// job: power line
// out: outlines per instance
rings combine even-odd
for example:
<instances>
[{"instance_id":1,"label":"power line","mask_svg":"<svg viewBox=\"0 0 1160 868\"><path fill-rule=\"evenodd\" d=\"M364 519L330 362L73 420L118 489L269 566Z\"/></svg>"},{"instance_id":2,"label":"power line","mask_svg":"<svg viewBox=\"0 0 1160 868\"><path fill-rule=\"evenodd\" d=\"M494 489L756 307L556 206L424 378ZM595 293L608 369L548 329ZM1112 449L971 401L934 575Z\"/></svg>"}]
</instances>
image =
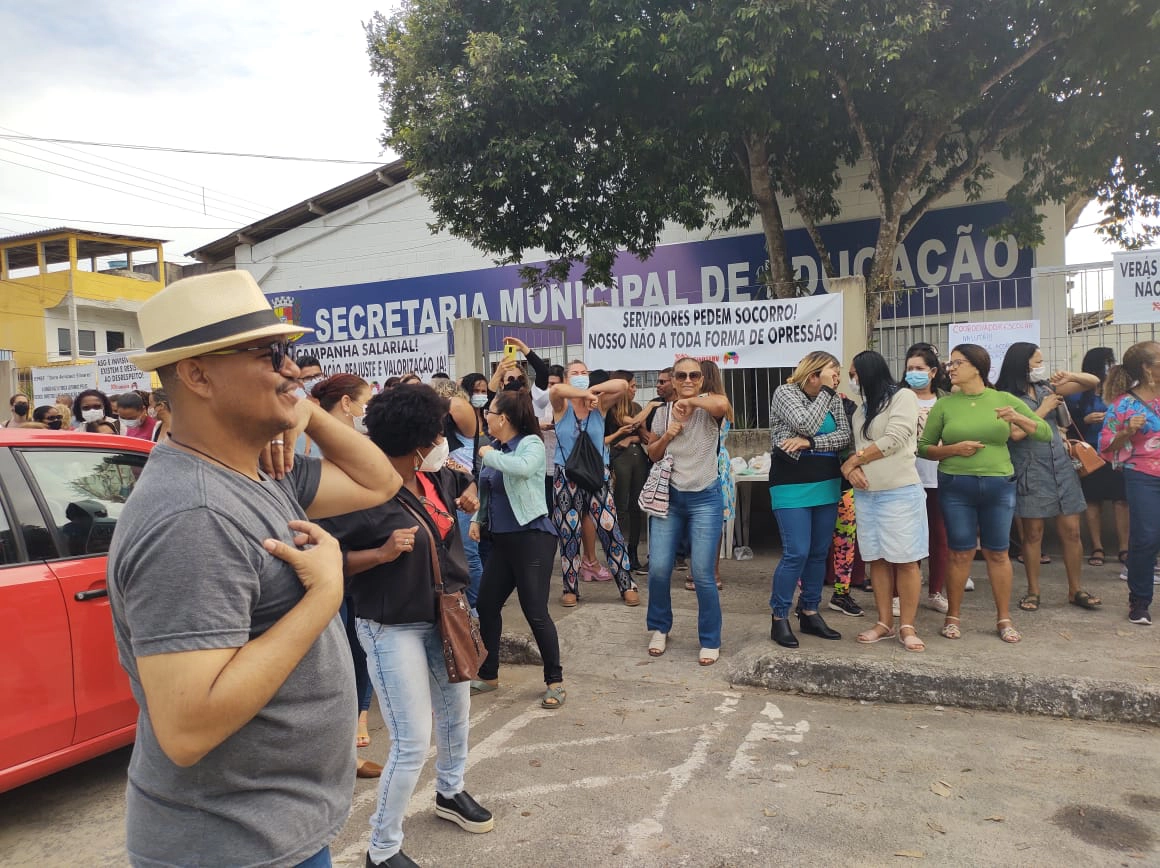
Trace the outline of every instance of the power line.
<instances>
[{"instance_id":1,"label":"power line","mask_svg":"<svg viewBox=\"0 0 1160 868\"><path fill-rule=\"evenodd\" d=\"M209 216L207 205L196 200L162 190L144 186L115 177L75 167L69 163L64 163L5 147L0 144L0 151L6 152L69 170L90 175L97 178L169 197L174 200L197 206L202 204L202 213ZM216 216L252 221L254 217L231 208L213 204L213 210L220 213ZM168 188L179 193L185 194L191 192L169 185L134 176L145 183ZM100 168L107 168L89 161L79 160L76 162L87 162ZM55 155L70 159L76 159L63 155Z\"/></svg>"},{"instance_id":2,"label":"power line","mask_svg":"<svg viewBox=\"0 0 1160 868\"><path fill-rule=\"evenodd\" d=\"M364 165L383 165L383 160L354 160L330 158L320 158L235 152L228 152L134 144L99 142L35 136L0 134L0 138L18 141L30 141L137 150L203 155L288 161L339 164Z\"/></svg>"},{"instance_id":3,"label":"power line","mask_svg":"<svg viewBox=\"0 0 1160 868\"><path fill-rule=\"evenodd\" d=\"M90 154L77 148L62 145L60 149L76 154L82 154L112 165L120 166L195 188L195 192L213 191L218 199L227 200L233 200L240 204L254 206L258 211L267 212L273 210L268 205L225 193L195 182L157 172L140 166L106 157ZM33 148L59 156L67 156L60 151L41 146L25 143L25 147ZM17 135L28 135L23 131L0 125L0 130Z\"/></svg>"},{"instance_id":4,"label":"power line","mask_svg":"<svg viewBox=\"0 0 1160 868\"><path fill-rule=\"evenodd\" d=\"M198 230L218 230L228 232L237 231L241 228L235 225L221 226L200 226L153 224L145 224L121 221L99 220L72 217L68 218L0 211L0 215L16 219L20 217L32 217L42 221L53 222L58 225L76 223L92 223L105 225L128 226L142 228ZM357 226L411 223L428 223L427 218L413 217L389 220L371 221L358 221ZM267 228L280 229L315 229L320 231L346 228L343 226L327 225L321 226L295 225L288 224L283 226L271 226Z\"/></svg>"}]
</instances>

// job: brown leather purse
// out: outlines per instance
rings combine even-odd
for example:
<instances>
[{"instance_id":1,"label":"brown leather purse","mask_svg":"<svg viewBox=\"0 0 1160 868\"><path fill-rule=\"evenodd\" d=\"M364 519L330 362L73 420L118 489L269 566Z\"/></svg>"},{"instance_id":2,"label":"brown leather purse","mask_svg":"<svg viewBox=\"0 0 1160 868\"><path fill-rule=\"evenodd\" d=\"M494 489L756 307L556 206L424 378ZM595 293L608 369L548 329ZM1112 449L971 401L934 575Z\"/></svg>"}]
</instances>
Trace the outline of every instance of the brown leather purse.
<instances>
[{"instance_id":1,"label":"brown leather purse","mask_svg":"<svg viewBox=\"0 0 1160 868\"><path fill-rule=\"evenodd\" d=\"M1064 443L1066 449L1080 478L1084 478L1098 470L1107 463L1090 443L1083 439L1074 421L1070 427L1076 433L1076 439L1065 438Z\"/></svg>"},{"instance_id":2,"label":"brown leather purse","mask_svg":"<svg viewBox=\"0 0 1160 868\"><path fill-rule=\"evenodd\" d=\"M438 542L431 530L427 517L419 514L409 503L399 500L427 532L432 564L432 571L436 600L436 625L442 639L443 654L449 682L460 683L477 678L479 669L487 655L477 623L471 616L466 594L462 591L445 593L438 553Z\"/></svg>"}]
</instances>

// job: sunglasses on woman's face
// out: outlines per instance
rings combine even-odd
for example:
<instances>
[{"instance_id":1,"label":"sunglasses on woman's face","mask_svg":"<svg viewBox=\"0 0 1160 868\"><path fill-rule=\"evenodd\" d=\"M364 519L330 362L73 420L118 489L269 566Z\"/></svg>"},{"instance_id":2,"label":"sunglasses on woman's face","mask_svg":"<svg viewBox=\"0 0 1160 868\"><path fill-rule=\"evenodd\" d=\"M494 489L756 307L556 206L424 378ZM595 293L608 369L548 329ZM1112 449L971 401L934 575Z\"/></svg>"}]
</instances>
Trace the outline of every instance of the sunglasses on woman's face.
<instances>
[{"instance_id":1,"label":"sunglasses on woman's face","mask_svg":"<svg viewBox=\"0 0 1160 868\"><path fill-rule=\"evenodd\" d=\"M527 381L521 376L510 376L504 379L505 385L512 382L523 383Z\"/></svg>"},{"instance_id":2,"label":"sunglasses on woman's face","mask_svg":"<svg viewBox=\"0 0 1160 868\"><path fill-rule=\"evenodd\" d=\"M686 380L696 382L703 379L703 373L699 371L680 371L672 373L673 379L679 382L686 381Z\"/></svg>"}]
</instances>

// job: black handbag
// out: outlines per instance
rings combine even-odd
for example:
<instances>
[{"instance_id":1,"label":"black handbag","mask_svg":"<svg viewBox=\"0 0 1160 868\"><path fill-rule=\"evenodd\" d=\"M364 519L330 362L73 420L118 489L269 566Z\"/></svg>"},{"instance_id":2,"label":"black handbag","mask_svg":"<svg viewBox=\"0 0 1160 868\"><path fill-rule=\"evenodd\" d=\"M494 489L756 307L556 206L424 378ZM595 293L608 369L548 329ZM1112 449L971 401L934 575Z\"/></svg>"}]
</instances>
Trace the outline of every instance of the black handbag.
<instances>
[{"instance_id":1,"label":"black handbag","mask_svg":"<svg viewBox=\"0 0 1160 868\"><path fill-rule=\"evenodd\" d=\"M565 464L565 474L567 479L573 482L582 490L594 495L601 491L604 484L605 468L603 456L587 435L587 424L594 411L590 411L582 427L577 420L577 440Z\"/></svg>"}]
</instances>

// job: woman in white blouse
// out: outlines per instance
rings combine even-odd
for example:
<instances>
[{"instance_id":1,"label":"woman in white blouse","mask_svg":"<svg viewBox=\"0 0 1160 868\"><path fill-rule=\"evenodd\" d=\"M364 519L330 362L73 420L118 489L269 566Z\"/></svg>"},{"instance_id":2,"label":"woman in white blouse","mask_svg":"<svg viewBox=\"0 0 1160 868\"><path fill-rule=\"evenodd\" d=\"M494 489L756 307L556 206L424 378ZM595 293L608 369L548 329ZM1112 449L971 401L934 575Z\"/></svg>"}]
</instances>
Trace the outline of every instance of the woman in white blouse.
<instances>
[{"instance_id":1,"label":"woman in white blouse","mask_svg":"<svg viewBox=\"0 0 1160 868\"><path fill-rule=\"evenodd\" d=\"M925 494L915 463L919 408L917 399L912 390L899 388L883 356L870 350L855 355L849 377L861 394L862 402L852 420L855 453L843 464L842 473L854 487L858 543L862 556L869 565L879 622L856 637L860 643L872 643L895 636L892 609L892 571L896 582L902 620L897 635L906 651L923 651L925 647L914 627L921 584L919 562L928 556L928 529Z\"/></svg>"}]
</instances>

